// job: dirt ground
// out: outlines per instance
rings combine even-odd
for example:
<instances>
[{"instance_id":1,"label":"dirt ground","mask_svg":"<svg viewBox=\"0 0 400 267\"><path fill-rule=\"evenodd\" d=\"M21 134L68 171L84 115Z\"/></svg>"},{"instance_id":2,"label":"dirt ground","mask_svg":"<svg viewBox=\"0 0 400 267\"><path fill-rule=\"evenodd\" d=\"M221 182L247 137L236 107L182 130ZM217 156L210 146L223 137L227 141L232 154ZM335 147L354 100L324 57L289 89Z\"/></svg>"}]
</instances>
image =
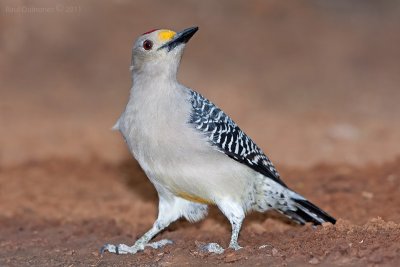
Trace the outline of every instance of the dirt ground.
<instances>
[{"instance_id":1,"label":"dirt ground","mask_svg":"<svg viewBox=\"0 0 400 267\"><path fill-rule=\"evenodd\" d=\"M246 1L237 0L171 1L144 0L137 1L3 0L0 6L0 266L213 266L217 264L235 266L377 266L400 266L400 89L400 34L400 5L398 1L349 1L329 0L307 1ZM132 243L152 225L157 213L157 196L153 187L129 153L120 135L109 130L126 104L131 83L129 71L131 44L137 35L154 28L182 29L196 24L201 28L187 46L178 79L199 91L224 109L272 159L288 185L337 218L337 224L317 227L295 225L273 212L265 214L254 213L247 216L240 237L241 250L217 255L205 254L198 249L205 242L217 242L226 248L230 235L230 225L217 209L211 208L209 217L195 225L181 220L173 224L155 239L169 238L175 243L159 250L148 249L136 255L98 254L103 243ZM51 8L27 11L23 7Z\"/></svg>"},{"instance_id":2,"label":"dirt ground","mask_svg":"<svg viewBox=\"0 0 400 267\"><path fill-rule=\"evenodd\" d=\"M400 262L400 167L400 159L383 165L360 168L330 165L319 165L310 169L300 170L285 168L282 173L292 188L305 195L339 219L335 226L327 224L315 229L310 226L301 227L291 224L276 214L250 214L246 220L239 240L244 248L238 252L228 251L221 255L204 254L196 247L206 242L217 242L224 246L228 245L230 234L229 223L213 208L205 221L194 224L182 221L175 223L158 237L172 239L175 243L159 250L148 249L134 256L106 254L99 256L99 248L105 243L131 243L149 227L155 219L157 198L152 187L138 167L130 160L119 165L113 165L97 160L83 164L73 160L58 159L54 160L27 163L16 167L2 168L0 172L2 213L0 220L0 266L118 266L145 265L154 266L207 265L224 264L233 266L282 265L296 266L309 264L366 266L381 265L397 266Z\"/></svg>"}]
</instances>

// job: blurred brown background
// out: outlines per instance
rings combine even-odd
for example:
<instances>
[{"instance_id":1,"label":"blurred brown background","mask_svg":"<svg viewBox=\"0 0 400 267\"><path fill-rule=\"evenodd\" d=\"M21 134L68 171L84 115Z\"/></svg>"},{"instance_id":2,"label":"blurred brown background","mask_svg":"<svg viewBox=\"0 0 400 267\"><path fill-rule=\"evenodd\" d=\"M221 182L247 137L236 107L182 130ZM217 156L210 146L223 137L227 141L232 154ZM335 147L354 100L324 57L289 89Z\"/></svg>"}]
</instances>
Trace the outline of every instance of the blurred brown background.
<instances>
[{"instance_id":1,"label":"blurred brown background","mask_svg":"<svg viewBox=\"0 0 400 267\"><path fill-rule=\"evenodd\" d=\"M113 1L14 1L0 0L0 164L5 165L55 157L72 158L86 160L94 157L116 162L127 157L128 153L121 137L110 129L126 104L131 82L129 70L131 45L138 35L152 28L169 28L177 31L193 25L199 26L200 30L187 47L179 75L180 81L200 92L223 108L270 156L279 165L307 166L322 162L347 162L358 164L391 160L400 150L400 87L400 1L321 0L315 1L132 1L125 0Z\"/></svg>"}]
</instances>

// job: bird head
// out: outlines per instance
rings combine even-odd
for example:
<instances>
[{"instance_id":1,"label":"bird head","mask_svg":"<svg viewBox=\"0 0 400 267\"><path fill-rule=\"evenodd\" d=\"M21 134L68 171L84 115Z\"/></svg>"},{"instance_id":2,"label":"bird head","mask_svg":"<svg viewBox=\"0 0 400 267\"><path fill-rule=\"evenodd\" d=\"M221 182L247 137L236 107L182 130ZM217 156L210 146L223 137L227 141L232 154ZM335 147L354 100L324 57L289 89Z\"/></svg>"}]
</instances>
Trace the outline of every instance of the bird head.
<instances>
[{"instance_id":1,"label":"bird head","mask_svg":"<svg viewBox=\"0 0 400 267\"><path fill-rule=\"evenodd\" d=\"M135 73L144 73L156 75L175 75L181 59L185 45L196 32L199 27L191 27L179 32L175 32L170 30L160 29L147 32L141 35L136 41L133 47L132 56L132 64L131 69L135 75Z\"/></svg>"}]
</instances>

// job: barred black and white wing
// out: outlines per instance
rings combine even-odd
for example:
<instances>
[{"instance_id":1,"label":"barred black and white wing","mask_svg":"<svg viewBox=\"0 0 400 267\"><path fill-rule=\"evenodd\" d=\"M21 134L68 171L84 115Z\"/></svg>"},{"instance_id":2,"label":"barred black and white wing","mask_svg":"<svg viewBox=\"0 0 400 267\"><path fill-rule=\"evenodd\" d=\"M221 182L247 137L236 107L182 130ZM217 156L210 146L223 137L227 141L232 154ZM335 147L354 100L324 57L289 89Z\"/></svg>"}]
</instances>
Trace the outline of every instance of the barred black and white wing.
<instances>
[{"instance_id":1,"label":"barred black and white wing","mask_svg":"<svg viewBox=\"0 0 400 267\"><path fill-rule=\"evenodd\" d=\"M237 161L246 165L256 171L272 179L283 186L287 187L280 178L279 174L270 160L263 152L237 125L232 119L216 106L197 92L191 91L190 101L192 105L192 111L189 122L191 124L198 130L204 133L207 137L212 145L216 147L219 151L224 153L228 156Z\"/></svg>"}]
</instances>

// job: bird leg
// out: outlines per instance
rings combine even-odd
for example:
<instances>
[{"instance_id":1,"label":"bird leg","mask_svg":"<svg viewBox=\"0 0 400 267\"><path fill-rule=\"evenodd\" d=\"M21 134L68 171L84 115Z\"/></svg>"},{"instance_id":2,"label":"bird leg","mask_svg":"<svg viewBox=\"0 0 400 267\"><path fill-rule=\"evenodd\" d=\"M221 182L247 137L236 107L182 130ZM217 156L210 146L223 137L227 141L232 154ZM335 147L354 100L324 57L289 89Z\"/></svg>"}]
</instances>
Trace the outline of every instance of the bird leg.
<instances>
[{"instance_id":1,"label":"bird leg","mask_svg":"<svg viewBox=\"0 0 400 267\"><path fill-rule=\"evenodd\" d=\"M236 250L243 248L238 244L238 238L242 223L244 219L245 215L245 214L241 205L234 202L234 201L229 200L225 200L218 204L218 206L225 216L227 217L231 224L232 228L231 240L230 241L229 248Z\"/></svg>"},{"instance_id":2,"label":"bird leg","mask_svg":"<svg viewBox=\"0 0 400 267\"><path fill-rule=\"evenodd\" d=\"M106 244L101 248L100 253L102 254L106 251L117 254L135 254L140 251L143 251L145 247L151 247L157 249L169 244L174 243L170 240L164 239L153 243L149 243L150 240L169 225L180 217L179 211L178 209L174 209L175 201L170 202L164 199L160 198L158 219L157 219L150 230L148 231L131 246L123 244L114 245L112 244Z\"/></svg>"},{"instance_id":3,"label":"bird leg","mask_svg":"<svg viewBox=\"0 0 400 267\"><path fill-rule=\"evenodd\" d=\"M238 250L242 248L238 243L238 237L241 227L243 219L244 218L233 217L235 218L231 219L230 220L232 227L232 231L231 238L229 246L229 248L231 248L235 250Z\"/></svg>"},{"instance_id":4,"label":"bird leg","mask_svg":"<svg viewBox=\"0 0 400 267\"><path fill-rule=\"evenodd\" d=\"M230 241L229 248L236 250L243 248L238 244L238 238L242 223L244 219L245 215L243 209L240 205L235 203L232 201L225 200L217 204L218 206L225 216L227 217L231 224L232 228L231 240ZM220 254L224 252L224 250L221 246L216 243L210 243L203 246L202 245L201 250L209 252L214 253Z\"/></svg>"}]
</instances>

